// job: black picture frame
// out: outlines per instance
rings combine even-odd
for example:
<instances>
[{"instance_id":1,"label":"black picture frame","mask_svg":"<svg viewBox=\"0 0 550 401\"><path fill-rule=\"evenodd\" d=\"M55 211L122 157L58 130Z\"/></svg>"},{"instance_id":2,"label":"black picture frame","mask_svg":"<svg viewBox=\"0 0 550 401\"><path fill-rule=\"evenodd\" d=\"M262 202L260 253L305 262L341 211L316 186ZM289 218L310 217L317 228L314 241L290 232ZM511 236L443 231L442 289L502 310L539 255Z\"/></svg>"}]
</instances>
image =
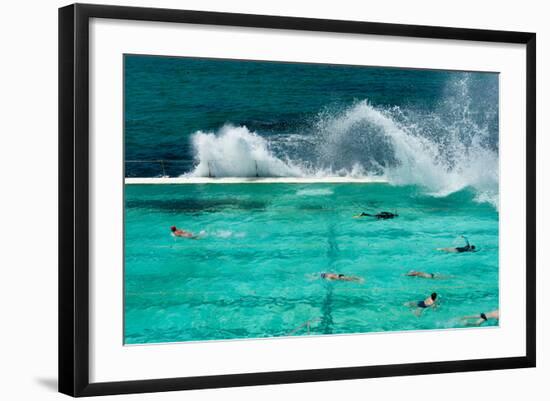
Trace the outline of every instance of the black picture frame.
<instances>
[{"instance_id":1,"label":"black picture frame","mask_svg":"<svg viewBox=\"0 0 550 401\"><path fill-rule=\"evenodd\" d=\"M74 4L59 9L59 343L59 391L72 396L84 396L181 390L351 379L534 367L536 363L536 203L535 161L536 130L536 33L408 25L257 15L98 5ZM89 378L89 186L89 69L89 22L91 18L150 21L244 27L345 33L526 44L526 149L527 153L526 210L526 355L515 357L387 365L254 373L113 382L90 383Z\"/></svg>"}]
</instances>

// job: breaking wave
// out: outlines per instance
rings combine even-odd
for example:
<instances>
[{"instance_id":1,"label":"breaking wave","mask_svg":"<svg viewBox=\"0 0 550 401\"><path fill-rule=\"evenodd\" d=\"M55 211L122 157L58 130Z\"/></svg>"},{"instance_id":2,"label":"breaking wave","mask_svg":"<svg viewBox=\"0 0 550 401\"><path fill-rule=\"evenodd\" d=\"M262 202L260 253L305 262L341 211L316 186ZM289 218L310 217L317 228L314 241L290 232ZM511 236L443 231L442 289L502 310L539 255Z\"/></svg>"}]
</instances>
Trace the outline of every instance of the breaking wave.
<instances>
[{"instance_id":1,"label":"breaking wave","mask_svg":"<svg viewBox=\"0 0 550 401\"><path fill-rule=\"evenodd\" d=\"M498 208L498 101L473 105L469 80L467 76L451 82L443 100L435 110L426 111L415 109L375 106L365 99L344 107L324 109L302 131L283 134L250 131L246 126L226 124L216 132L197 131L192 137L196 166L188 175L220 177L312 177L340 176L385 178L393 185L417 185L433 196L445 196L466 188L474 189L478 202L488 202Z\"/></svg>"},{"instance_id":2,"label":"breaking wave","mask_svg":"<svg viewBox=\"0 0 550 401\"><path fill-rule=\"evenodd\" d=\"M216 133L206 133L198 130L193 136L193 144L195 151L195 158L199 161L191 175L195 176L230 177L248 177L301 176L305 173L297 166L293 165L291 161L283 161L269 150L269 144L266 139L243 126L237 127L227 124Z\"/></svg>"}]
</instances>

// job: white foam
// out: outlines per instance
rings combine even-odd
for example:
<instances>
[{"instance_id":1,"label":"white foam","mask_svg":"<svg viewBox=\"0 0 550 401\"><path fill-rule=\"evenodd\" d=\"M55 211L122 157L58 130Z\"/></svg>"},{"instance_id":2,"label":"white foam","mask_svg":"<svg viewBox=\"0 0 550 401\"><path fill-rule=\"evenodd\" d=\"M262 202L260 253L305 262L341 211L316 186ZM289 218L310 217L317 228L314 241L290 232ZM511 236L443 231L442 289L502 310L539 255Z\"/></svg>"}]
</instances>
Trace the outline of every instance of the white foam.
<instances>
[{"instance_id":1,"label":"white foam","mask_svg":"<svg viewBox=\"0 0 550 401\"><path fill-rule=\"evenodd\" d=\"M237 127L230 125L225 125L216 133L206 133L200 130L193 135L192 140L196 158L199 162L190 176L207 177L295 177L303 176L304 172L300 168L282 160L273 155L269 149L267 140L253 132L249 131L245 126Z\"/></svg>"},{"instance_id":2,"label":"white foam","mask_svg":"<svg viewBox=\"0 0 550 401\"><path fill-rule=\"evenodd\" d=\"M297 191L296 194L298 196L324 196L331 195L335 192L329 188L315 188L313 189L302 189Z\"/></svg>"},{"instance_id":3,"label":"white foam","mask_svg":"<svg viewBox=\"0 0 550 401\"><path fill-rule=\"evenodd\" d=\"M212 234L216 237L220 238L224 238L224 239L233 237L236 238L242 238L246 237L246 233L244 232L235 232L228 230L219 230Z\"/></svg>"}]
</instances>

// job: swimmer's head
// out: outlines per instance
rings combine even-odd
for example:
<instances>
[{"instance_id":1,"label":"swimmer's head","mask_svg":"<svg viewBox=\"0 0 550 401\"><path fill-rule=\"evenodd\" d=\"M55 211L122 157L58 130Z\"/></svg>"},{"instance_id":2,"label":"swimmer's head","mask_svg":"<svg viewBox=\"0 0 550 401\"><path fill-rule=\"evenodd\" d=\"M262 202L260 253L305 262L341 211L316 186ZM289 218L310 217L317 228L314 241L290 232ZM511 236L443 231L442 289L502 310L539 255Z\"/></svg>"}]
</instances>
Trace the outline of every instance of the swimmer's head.
<instances>
[{"instance_id":1,"label":"swimmer's head","mask_svg":"<svg viewBox=\"0 0 550 401\"><path fill-rule=\"evenodd\" d=\"M475 248L475 246L473 245L470 247L473 251Z\"/></svg>"},{"instance_id":2,"label":"swimmer's head","mask_svg":"<svg viewBox=\"0 0 550 401\"><path fill-rule=\"evenodd\" d=\"M326 278L326 275L328 274L324 273L321 273L321 278Z\"/></svg>"},{"instance_id":3,"label":"swimmer's head","mask_svg":"<svg viewBox=\"0 0 550 401\"><path fill-rule=\"evenodd\" d=\"M431 299L435 301L437 297L437 295L435 292L431 294Z\"/></svg>"},{"instance_id":4,"label":"swimmer's head","mask_svg":"<svg viewBox=\"0 0 550 401\"><path fill-rule=\"evenodd\" d=\"M177 230L176 226L171 226L170 229L173 233L174 232Z\"/></svg>"},{"instance_id":5,"label":"swimmer's head","mask_svg":"<svg viewBox=\"0 0 550 401\"><path fill-rule=\"evenodd\" d=\"M344 277L344 274L338 274L339 279L340 278Z\"/></svg>"}]
</instances>

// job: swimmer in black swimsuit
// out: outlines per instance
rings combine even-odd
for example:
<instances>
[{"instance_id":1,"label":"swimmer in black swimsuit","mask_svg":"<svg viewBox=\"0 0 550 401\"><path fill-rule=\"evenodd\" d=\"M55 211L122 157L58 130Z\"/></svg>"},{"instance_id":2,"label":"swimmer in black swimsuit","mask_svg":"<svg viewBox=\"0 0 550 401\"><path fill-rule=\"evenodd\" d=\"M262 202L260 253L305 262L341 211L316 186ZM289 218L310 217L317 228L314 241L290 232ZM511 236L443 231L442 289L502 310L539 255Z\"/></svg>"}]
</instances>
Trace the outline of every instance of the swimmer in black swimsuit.
<instances>
[{"instance_id":1,"label":"swimmer in black swimsuit","mask_svg":"<svg viewBox=\"0 0 550 401\"><path fill-rule=\"evenodd\" d=\"M416 308L415 313L418 317L425 309L430 308L435 308L436 306L436 301L437 295L434 291L430 296L423 300L419 301L414 301L406 303L405 306L408 306L412 308Z\"/></svg>"},{"instance_id":2,"label":"swimmer in black swimsuit","mask_svg":"<svg viewBox=\"0 0 550 401\"><path fill-rule=\"evenodd\" d=\"M451 253L455 253L474 252L478 252L478 251L474 245L470 245L469 241L468 240L465 236L460 236L465 239L466 245L462 247L456 247L438 248L435 250Z\"/></svg>"},{"instance_id":3,"label":"swimmer in black swimsuit","mask_svg":"<svg viewBox=\"0 0 550 401\"><path fill-rule=\"evenodd\" d=\"M347 276L343 274L329 273L321 273L321 278L326 280L333 281L340 281L359 282L363 282L364 280L363 278L355 276Z\"/></svg>"},{"instance_id":4,"label":"swimmer in black swimsuit","mask_svg":"<svg viewBox=\"0 0 550 401\"><path fill-rule=\"evenodd\" d=\"M399 216L396 214L384 211L374 215L363 212L359 215L353 216L354 218L363 217L374 217L379 220L381 219L385 220L388 219L392 219Z\"/></svg>"},{"instance_id":5,"label":"swimmer in black swimsuit","mask_svg":"<svg viewBox=\"0 0 550 401\"><path fill-rule=\"evenodd\" d=\"M472 326L472 325L476 326L480 326L481 325L489 320L493 319L498 321L499 319L499 310L495 310L490 312L485 313L481 313L477 315L467 316L461 318L461 320L463 320L465 325Z\"/></svg>"}]
</instances>

